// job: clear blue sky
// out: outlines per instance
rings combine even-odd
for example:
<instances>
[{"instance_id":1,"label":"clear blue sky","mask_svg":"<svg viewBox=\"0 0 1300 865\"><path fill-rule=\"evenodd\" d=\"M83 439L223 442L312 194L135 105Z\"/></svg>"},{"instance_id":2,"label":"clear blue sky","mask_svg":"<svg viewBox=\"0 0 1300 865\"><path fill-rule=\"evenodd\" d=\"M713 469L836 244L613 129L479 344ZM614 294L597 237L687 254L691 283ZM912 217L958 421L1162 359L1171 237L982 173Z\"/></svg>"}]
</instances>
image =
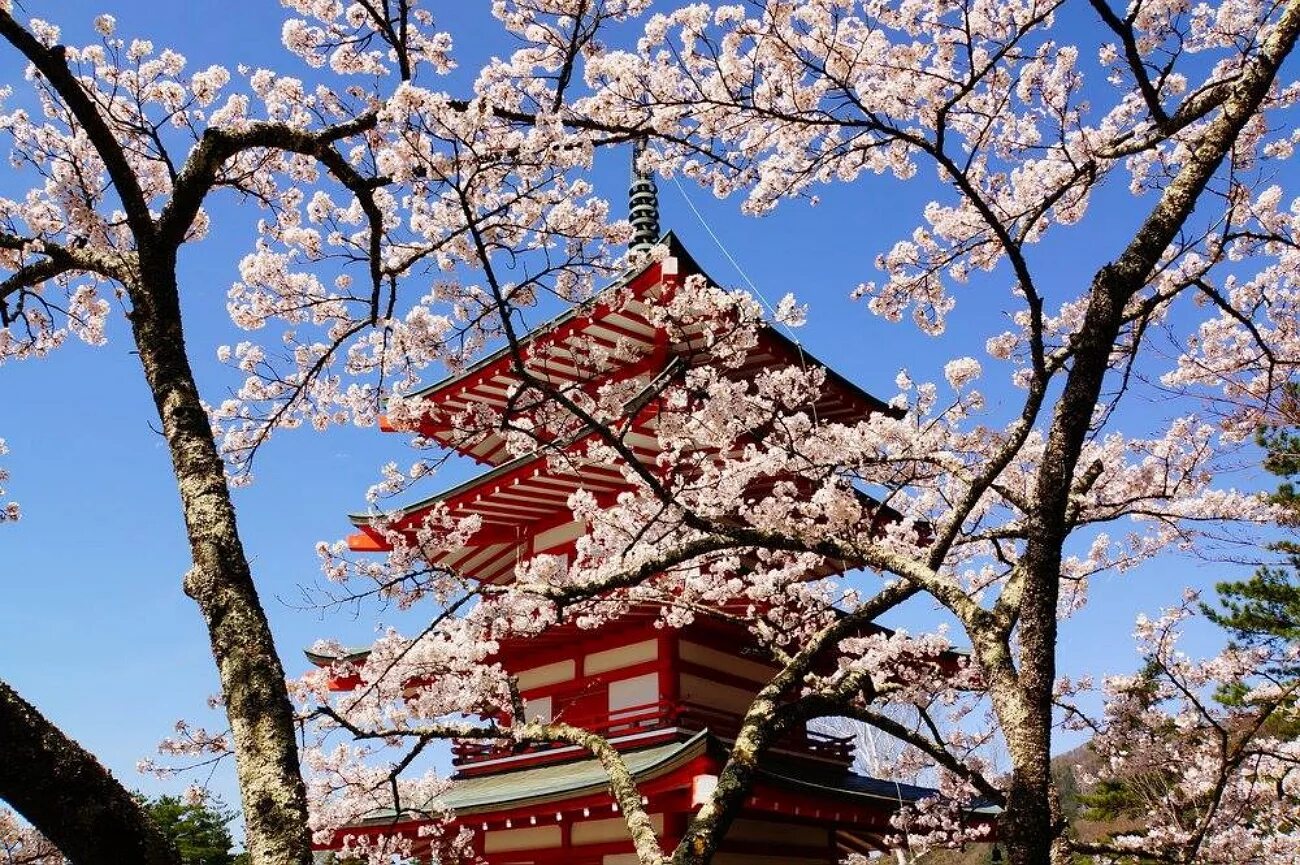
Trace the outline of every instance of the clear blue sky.
<instances>
[{"instance_id":1,"label":"clear blue sky","mask_svg":"<svg viewBox=\"0 0 1300 865\"><path fill-rule=\"evenodd\" d=\"M23 521L0 530L0 675L99 757L127 784L152 791L182 788L138 776L133 768L180 717L204 719L205 697L217 689L201 619L180 588L188 558L170 466L123 321L112 321L108 346L96 350L74 342L43 360L0 368L0 436L9 440L10 496L22 502ZM944 361L957 354L983 355L983 343L1011 308L1003 277L960 291L954 331L940 343L875 318L847 295L860 281L874 277L873 257L911 229L924 202L935 195L931 171L903 187L883 178L824 190L820 208L794 202L764 220L740 217L733 202L718 202L699 189L688 190L724 242L772 303L791 290L813 306L801 340L817 356L872 392L891 397L895 373L905 365L916 379L941 380ZM356 644L368 641L385 612L325 615L303 607L301 588L318 580L314 542L339 538L383 461L404 456L401 440L374 430L337 429L323 435L307 431L279 435L259 458L256 484L236 494L241 529L289 674L305 669L300 649L323 635ZM73 43L89 38L91 19L101 11L116 14L119 35L145 37L186 54L192 67L242 63L304 74L279 47L281 11L273 0L161 4L139 0L64 0L40 5ZM1183 585L1208 585L1232 572L1184 559L1170 559L1129 574L1095 579L1093 605L1065 625L1061 666L1064 673L1123 671L1135 663L1129 635L1135 614L1172 602ZM217 401L233 379L215 360L215 346L240 338L225 319L224 296L255 230L250 212L217 205L213 237L185 251L182 271L190 344L206 399ZM1073 292L1116 249L1140 212L1119 182L1098 195L1088 227L1064 233L1031 253L1047 286ZM735 285L741 280L669 182L661 185L665 228L673 228L716 280ZM487 52L505 52L482 2L436 6L455 35L466 70ZM597 183L619 199L627 175L623 154L609 154L598 167ZM1139 426L1164 418L1164 405L1136 400L1125 412ZM0 50L0 75L21 91L20 67L10 50ZM916 605L897 620L916 629L935 617L927 605ZM987 389L994 406L1013 407L1018 394L993 381ZM0 191L13 197L22 191L8 171L0 180ZM215 780L233 802L229 772ZM458 480L443 473L435 486Z\"/></svg>"}]
</instances>

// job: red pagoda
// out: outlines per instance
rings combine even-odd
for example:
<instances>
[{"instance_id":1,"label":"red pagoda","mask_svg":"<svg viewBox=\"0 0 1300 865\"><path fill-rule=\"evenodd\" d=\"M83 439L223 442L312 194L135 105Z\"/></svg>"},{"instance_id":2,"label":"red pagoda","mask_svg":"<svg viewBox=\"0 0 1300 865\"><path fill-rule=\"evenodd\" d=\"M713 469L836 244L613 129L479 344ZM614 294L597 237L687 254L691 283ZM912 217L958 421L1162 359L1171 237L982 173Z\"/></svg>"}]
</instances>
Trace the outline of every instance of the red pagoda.
<instances>
[{"instance_id":1,"label":"red pagoda","mask_svg":"<svg viewBox=\"0 0 1300 865\"><path fill-rule=\"evenodd\" d=\"M516 678L529 715L559 720L602 734L625 754L666 852L678 844L691 814L712 791L740 722L754 695L777 671L745 628L703 616L684 628L656 627L656 610L646 608L595 630L564 623L538 638L502 644L497 658ZM562 463L541 453L512 458L502 435L462 436L446 419L477 403L509 413L507 397L519 384L514 355L505 348L418 395L430 406L418 431L490 467L480 477L401 510L395 529L413 528L435 506L457 517L479 515L483 527L462 547L439 550L429 562L480 581L509 582L517 562L538 554L569 555L586 526L574 520L566 501L579 488L606 501L628 487L619 467L586 460L582 434L561 445L574 455ZM455 785L444 801L459 825L473 829L475 853L490 865L635 865L637 859L602 766L581 748L564 745L519 748L474 740L452 743ZM743 809L714 860L719 865L809 865L838 862L851 853L879 855L894 812L932 791L853 773L852 740L800 727L770 751ZM529 373L564 387L593 374L580 362L594 344L637 359L600 372L599 377L622 376L650 395L681 365L708 362L695 346L672 343L651 321L648 307L700 269L672 234L659 238L653 181L635 176L632 189L634 249L665 245L668 253L619 281L617 305L602 296L524 337L521 347ZM887 407L830 370L815 409L818 418L851 422ZM769 365L817 362L775 329L765 327L745 363L728 374L743 377ZM626 438L647 465L655 465L654 400L632 400L633 429ZM347 831L417 835L422 818L390 812L371 816ZM356 551L387 550L386 534L359 514L349 544ZM341 659L310 656L322 666Z\"/></svg>"}]
</instances>

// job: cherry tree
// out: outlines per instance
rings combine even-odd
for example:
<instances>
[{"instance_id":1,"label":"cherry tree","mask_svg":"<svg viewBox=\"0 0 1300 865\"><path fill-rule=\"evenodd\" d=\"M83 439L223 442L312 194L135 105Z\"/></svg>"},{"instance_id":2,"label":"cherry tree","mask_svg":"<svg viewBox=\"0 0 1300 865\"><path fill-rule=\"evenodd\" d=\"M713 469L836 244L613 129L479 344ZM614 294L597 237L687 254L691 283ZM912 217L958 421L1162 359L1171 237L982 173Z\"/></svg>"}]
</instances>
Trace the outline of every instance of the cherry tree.
<instances>
[{"instance_id":1,"label":"cherry tree","mask_svg":"<svg viewBox=\"0 0 1300 865\"><path fill-rule=\"evenodd\" d=\"M120 299L169 445L195 565L184 581L209 625L254 863L309 860L309 827L325 838L372 808L436 802L446 780L403 772L430 743L449 736L585 746L605 767L643 864L708 862L745 797L764 750L792 725L816 717L852 717L896 738L936 776L942 795L899 817L900 842L959 843L973 833L961 811L977 795L1004 807L997 830L1014 864L1069 855L1050 775L1059 619L1087 604L1089 580L1275 517L1262 498L1222 487L1215 468L1268 411L1297 362L1294 214L1276 170L1293 154L1295 88L1284 65L1300 32L1300 2L1134 3L966 0L696 3L658 14L643 0L501 0L492 7L515 51L486 63L465 93L443 85L457 54L429 11L408 0L286 0L285 48L319 72L317 80L222 66L189 72L180 53L118 36L107 14L92 45L62 46L56 25L0 12L0 36L28 60L31 106L10 107L0 120L32 190L0 205L0 359L39 358L70 337L102 342L113 298ZM648 464L629 442L630 383L600 381L612 353L591 348L589 380L557 385L527 363L520 311L591 299L606 281L665 253L651 242L622 254L631 233L590 181L595 150L644 141L637 170L696 181L758 215L828 185L941 181L915 229L882 250L856 293L869 313L943 340L975 290L1013 308L1008 326L986 334L986 358L952 356L942 385L900 375L891 410L837 423L810 412L826 382L819 367L737 373L764 323L754 298L695 279L653 309L655 325L708 356L653 385L660 459ZM415 386L436 364L455 371L495 344L506 345L518 384L505 411L472 403L448 421L465 443L501 435L513 451L618 465L629 488L611 507L579 492L568 506L590 529L572 562L542 556L521 564L509 586L481 585L430 563L479 527L434 510L414 533L396 529L387 500L435 474L445 454L433 441L408 470L388 466L374 490L373 527L394 541L383 562L324 547L325 570L352 594L430 607L430 625L416 635L388 634L348 669L364 686L347 696L328 693L326 671L294 683L296 710L313 732L304 755L296 749L292 700L240 542L230 494L268 437L284 429L377 421L412 425L425 411ZM717 786L674 851L660 851L630 772L610 743L576 726L524 719L516 688L490 655L497 640L523 637L565 617L594 626L643 603L658 606L665 626L736 611L781 669L751 704ZM204 404L185 353L176 255L211 229L204 203L220 194L259 205L258 235L227 298L235 326L269 333L218 350L243 378L232 399ZM1108 216L1089 206L1104 182L1127 184L1142 219L1108 259L1067 285L1041 275L1034 244ZM958 622L971 659L954 672L942 662L947 635L863 632L877 618L913 597L930 596ZM1134 390L1158 386L1175 409L1154 432L1124 429L1116 410ZM994 374L1018 388L1011 413L994 412L980 388ZM1011 771L1003 784L984 756L994 739L1005 744ZM1203 849L1233 850L1225 823L1208 820ZM519 720L477 726L448 719L466 709ZM579 456L562 446L576 429L596 433ZM789 325L803 317L794 297L777 309ZM846 565L874 574L852 583L832 576ZM1060 24L1066 14L1094 29L1086 36Z\"/></svg>"},{"instance_id":2,"label":"cherry tree","mask_svg":"<svg viewBox=\"0 0 1300 865\"><path fill-rule=\"evenodd\" d=\"M12 522L17 520L20 515L20 510L17 502L7 502L0 510L0 522ZM8 481L9 475L7 470L0 468L0 483ZM8 448L3 439L0 439L0 457L8 452ZM4 488L0 486L0 496L4 496Z\"/></svg>"},{"instance_id":3,"label":"cherry tree","mask_svg":"<svg viewBox=\"0 0 1300 865\"><path fill-rule=\"evenodd\" d=\"M62 861L59 851L46 839L30 827L17 821L10 812L0 810L0 860L7 865L55 865Z\"/></svg>"},{"instance_id":4,"label":"cherry tree","mask_svg":"<svg viewBox=\"0 0 1300 865\"><path fill-rule=\"evenodd\" d=\"M926 208L924 225L877 260L886 278L858 289L872 311L940 337L958 302L953 287L983 271L1010 270L1016 329L989 335L988 352L1026 392L1020 414L1002 427L981 423L980 361L957 357L944 370L955 399L941 403L935 385L900 379L905 418L882 416L846 429L790 410L809 403L820 382L799 370L777 370L741 389L716 370L693 370L679 415L659 428L659 446L675 459L702 452L692 475L667 481L644 468L620 436L613 398L591 407L517 368L523 387L604 433L586 457L622 463L637 492L609 510L578 498L571 505L592 531L573 563L520 568L514 588L478 608L486 620L533 624L590 599L600 617L654 597L678 615L683 594L716 605L734 596L778 600L774 623L755 624L792 675L756 701L713 801L701 808L674 860L689 861L715 848L770 728L786 710L770 699L800 680L805 707L824 699L911 742L982 793L993 784L947 743L901 727L871 709L869 683L890 657L844 640L839 622L876 616L917 592L929 593L961 621L1013 765L999 829L1014 861L1043 861L1063 826L1053 810L1049 761L1057 619L1086 602L1088 577L1191 544L1230 521L1268 522L1273 513L1256 497L1214 487L1213 466L1271 403L1275 370L1288 364L1285 266L1268 269L1241 291L1232 266L1263 254L1287 258L1287 225L1268 216L1281 191L1255 184L1261 159L1286 158L1290 132L1271 132L1263 112L1290 108L1294 91L1273 81L1291 43L1289 10L1234 4L1221 8L1141 5L1121 17L1099 2L1093 9L1108 39L1100 58L1118 98L1103 112L1086 105L1078 50L1049 40L1057 4L871 4L861 12L833 2L693 7L649 18L635 51L604 51L586 63L594 94L573 104L581 119L639 117L656 142L645 162L664 173L681 172L761 213L821 182L855 180L865 169L909 180L924 161L936 166L954 194ZM1129 243L1078 291L1055 294L1038 285L1028 249L1052 228L1082 221L1096 186L1118 171L1150 209ZM1108 422L1154 336L1184 297L1212 314L1200 332L1175 332L1179 361L1163 377L1170 389L1218 388L1241 409L1216 426L1187 413L1150 439L1126 435ZM894 577L877 596L849 601L846 619L817 620L801 580L824 559L860 563ZM445 683L482 674L478 666L456 671L465 651L441 648L431 657L399 638L401 656L419 655L416 668L403 668L389 646L360 671L370 697L365 723L396 736L403 728L385 722L381 675L436 669ZM395 555L379 591L451 596L456 581L423 570L404 587L400 575L428 547L451 544L464 525L439 524L435 513L421 538ZM714 335L717 359L744 354L745 301L702 287L668 318L718 309L739 349ZM779 654L784 644L838 652L857 676L809 687L807 657ZM884 534L855 489L884 489L899 518ZM504 313L508 307L485 244L479 265ZM759 498L748 493L757 479L803 479ZM540 445L509 414L488 419L521 435L521 449ZM1141 528L1116 540L1096 528L1131 517ZM783 431L741 448L737 431L776 427ZM1263 300L1260 279L1267 280L1275 324L1254 320ZM429 717L452 706L453 690L430 700ZM763 577L755 579L745 556L762 551ZM1071 534L1091 537L1078 552L1066 551ZM406 729L413 738L440 733L429 726ZM1210 68L1193 81L1183 67ZM326 713L357 735L360 726ZM475 428L469 412L454 425ZM480 705L503 705L501 692Z\"/></svg>"},{"instance_id":5,"label":"cherry tree","mask_svg":"<svg viewBox=\"0 0 1300 865\"><path fill-rule=\"evenodd\" d=\"M1180 631L1194 615L1195 592L1189 592L1183 602L1152 620L1142 616L1135 635L1145 662L1139 673L1105 679L1106 708L1102 719L1091 719L1073 703L1075 686L1064 682L1059 698L1070 722L1095 734L1090 744L1101 759L1098 770L1083 781L1115 792L1105 811L1136 826L1106 843L1075 844L1080 850L1120 862L1223 863L1294 860L1300 853L1300 803L1296 771L1300 763L1300 745L1295 740L1297 682L1277 674L1293 665L1300 647L1280 645L1228 649L1211 659L1194 659L1179 649Z\"/></svg>"}]
</instances>

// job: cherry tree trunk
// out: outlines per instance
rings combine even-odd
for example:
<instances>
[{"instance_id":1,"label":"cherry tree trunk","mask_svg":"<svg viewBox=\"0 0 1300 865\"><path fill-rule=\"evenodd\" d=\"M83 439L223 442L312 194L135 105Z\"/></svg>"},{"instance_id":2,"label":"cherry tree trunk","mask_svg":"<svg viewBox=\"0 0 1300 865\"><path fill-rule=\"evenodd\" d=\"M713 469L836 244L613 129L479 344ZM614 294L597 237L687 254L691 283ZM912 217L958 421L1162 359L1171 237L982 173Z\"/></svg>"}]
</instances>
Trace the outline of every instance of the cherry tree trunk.
<instances>
[{"instance_id":1,"label":"cherry tree trunk","mask_svg":"<svg viewBox=\"0 0 1300 865\"><path fill-rule=\"evenodd\" d=\"M1051 806L1050 743L1050 712L1045 723L1036 710L1028 708L1024 716L1024 722L1016 731L1006 731L1012 767L1007 793L1005 809L998 822L998 840L1005 846L1009 865L1049 865L1055 833Z\"/></svg>"},{"instance_id":2,"label":"cherry tree trunk","mask_svg":"<svg viewBox=\"0 0 1300 865\"><path fill-rule=\"evenodd\" d=\"M1246 65L1224 100L1222 109L1194 143L1185 161L1122 254L1094 275L1082 326L1072 339L1074 360L1055 411L1035 483L1033 512L1028 516L1026 553L1021 563L1024 591L1019 623L1020 663L1012 685L1006 682L999 712L1013 767L1006 809L999 823L1011 865L1049 865L1060 828L1053 812L1054 790L1049 772L1060 572L1063 546L1072 527L1067 516L1081 447L1090 432L1114 346L1124 326L1127 306L1149 281L1164 251L1182 230L1200 198L1272 86L1279 66L1292 50L1300 32L1300 2L1290 0L1256 58Z\"/></svg>"},{"instance_id":3,"label":"cherry tree trunk","mask_svg":"<svg viewBox=\"0 0 1300 865\"><path fill-rule=\"evenodd\" d=\"M246 845L253 865L308 865L311 861L305 789L300 772L292 712L282 665L243 550L223 465L186 356L173 255L155 257L141 252L141 284L133 293L132 327L142 366L158 412L176 476L193 563L184 583L185 592L197 602L207 626L211 649L216 662L231 731L246 828Z\"/></svg>"}]
</instances>

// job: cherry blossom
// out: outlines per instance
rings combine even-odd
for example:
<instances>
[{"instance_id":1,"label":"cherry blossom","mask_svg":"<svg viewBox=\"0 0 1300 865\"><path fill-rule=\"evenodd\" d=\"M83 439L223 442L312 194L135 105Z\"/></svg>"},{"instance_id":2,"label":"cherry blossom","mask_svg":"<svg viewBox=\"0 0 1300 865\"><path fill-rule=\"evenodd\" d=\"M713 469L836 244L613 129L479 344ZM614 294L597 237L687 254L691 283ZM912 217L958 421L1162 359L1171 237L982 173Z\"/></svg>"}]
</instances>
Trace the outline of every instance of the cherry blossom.
<instances>
[{"instance_id":1,"label":"cherry blossom","mask_svg":"<svg viewBox=\"0 0 1300 865\"><path fill-rule=\"evenodd\" d=\"M1093 777L1081 779L1087 783L1112 780L1133 790L1138 826L1088 850L1115 862L1148 859L1192 863L1231 863L1247 861L1285 861L1300 855L1300 836L1295 831L1300 802L1294 784L1300 748L1282 731L1295 722L1294 682L1279 682L1273 673L1279 663L1294 664L1297 649L1229 649L1207 660L1190 657L1179 649L1180 632L1194 615L1197 594L1189 591L1181 605L1166 610L1156 619L1139 618L1135 635L1144 663L1139 674L1107 677L1102 687L1106 699L1104 717L1097 723L1073 714L1071 722L1096 732L1090 745L1102 760Z\"/></svg>"},{"instance_id":2,"label":"cherry blossom","mask_svg":"<svg viewBox=\"0 0 1300 865\"><path fill-rule=\"evenodd\" d=\"M587 730L526 718L496 648L562 621L593 629L648 607L666 629L706 616L735 616L780 671L744 716L743 739L787 716L851 717L896 737L939 792L896 820L897 848L959 844L984 830L963 817L977 798L1006 807L998 830L1014 863L1044 862L1054 834L1049 770L1058 622L1088 604L1093 578L1170 555L1250 541L1277 513L1222 470L1297 371L1294 213L1280 171L1294 150L1297 86L1286 60L1300 31L1300 4L1146 2L1120 13L1101 0L1088 4L1095 53L1063 25L1054 0L694 3L660 11L643 0L499 0L491 10L511 46L455 86L456 42L424 5L285 0L284 49L308 68L301 78L266 68L193 68L179 51L119 34L111 15L98 17L92 44L62 46L57 24L0 18L34 63L27 100L7 102L0 124L30 191L0 204L0 361L41 357L73 337L98 346L120 306L160 402L186 392L192 424L169 432L174 459L220 450L232 483L245 483L264 442L288 429L384 424L411 434L417 456L380 469L363 523L393 549L379 557L321 543L327 605L370 600L429 612L429 626L412 635L386 629L362 654L322 645L339 663L292 681L314 835L376 861L410 852L409 840L347 837L347 825L380 808L419 808L444 832L446 778L408 770L411 755L446 737L575 744L602 761L633 836L647 819L621 757ZM645 302L622 277L670 259L669 243L640 244L593 170L597 152L637 141L636 172L697 183L755 216L816 196L824 185L922 184L930 199L896 236L872 238L852 306L875 328L906 322L935 341L938 365L901 372L885 402L846 418L817 409L836 380L816 362L746 363L775 326L796 327L811 313L790 293L766 321L758 298L694 274ZM555 468L597 461L620 472L624 489L609 497L578 489L565 506L585 530L570 554L524 557L503 584L438 566L439 553L471 540L483 524L435 504L411 521L401 499L437 481L451 453L499 439L508 457L535 456ZM209 350L231 370L231 392L200 407L193 379L166 380L139 334L180 296L175 254L209 233L208 196L238 199L256 237L232 268L225 303L238 336ZM633 341L578 340L563 350L525 333L524 316L600 304L617 311L639 304L676 359L667 371ZM1041 246L1111 218L1097 207L1102 184L1129 195L1139 226L1070 281L1044 275ZM432 407L420 388L505 346L504 403ZM1233 836L1211 819L1198 839L1172 828L1133 843L1287 862L1287 837ZM1161 624L1138 637L1188 693L1257 675L1240 655L1191 667L1163 649ZM1167 718L1197 731L1222 721L1132 707L1133 682L1115 678L1102 736L1149 734ZM724 783L702 807L674 862L703 862L744 791ZM229 735L183 726L163 750L208 760L249 749L248 719L231 709ZM883 632L876 620L918 595L941 607L959 634ZM216 577L198 554L186 586L200 598ZM1234 774L1225 803L1268 810ZM251 620L265 625L245 563L237 577ZM285 694L277 690L281 736L284 754L295 748ZM1138 425L1123 411L1136 393L1159 406ZM1009 314L990 327L968 309L997 302ZM230 509L224 561L244 561ZM546 374L547 363L563 355L577 381ZM269 649L260 670L279 687L281 665ZM231 644L218 616L209 615L215 648ZM186 499L194 535L211 513ZM664 852L638 841L643 865L665 861ZM330 675L357 681L355 691L330 692ZM1011 767L999 774L989 752L1001 747ZM1258 778L1276 778L1279 764L1260 760ZM223 667L229 692L248 682ZM426 418L451 433L421 436Z\"/></svg>"},{"instance_id":3,"label":"cherry blossom","mask_svg":"<svg viewBox=\"0 0 1300 865\"><path fill-rule=\"evenodd\" d=\"M10 501L0 508L0 522L12 522L19 519L20 511L18 503ZM7 470L0 468L0 484L8 482L10 477ZM8 449L3 439L0 439L0 456L8 453ZM0 485L0 497L4 496L5 492L4 488Z\"/></svg>"},{"instance_id":4,"label":"cherry blossom","mask_svg":"<svg viewBox=\"0 0 1300 865\"><path fill-rule=\"evenodd\" d=\"M64 860L57 848L30 826L23 822L7 809L0 808L0 861L5 865L60 865Z\"/></svg>"}]
</instances>

